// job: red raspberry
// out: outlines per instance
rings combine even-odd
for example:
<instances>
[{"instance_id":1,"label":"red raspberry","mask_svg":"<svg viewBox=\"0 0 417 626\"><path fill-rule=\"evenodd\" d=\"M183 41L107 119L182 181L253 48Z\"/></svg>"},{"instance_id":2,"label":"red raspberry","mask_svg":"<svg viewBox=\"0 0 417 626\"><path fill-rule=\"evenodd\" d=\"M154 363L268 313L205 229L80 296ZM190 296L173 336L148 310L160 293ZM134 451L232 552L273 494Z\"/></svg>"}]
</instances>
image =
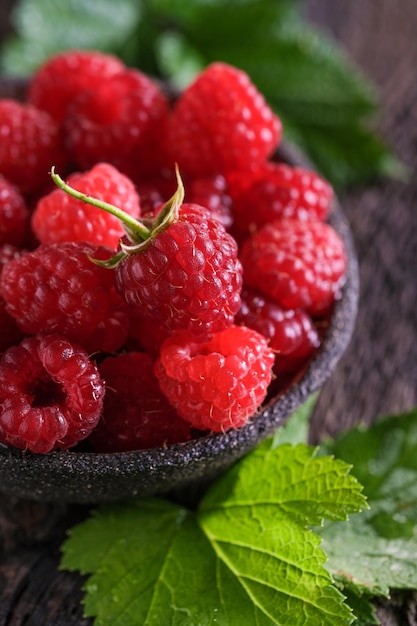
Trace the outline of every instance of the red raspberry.
<instances>
[{"instance_id":1,"label":"red raspberry","mask_svg":"<svg viewBox=\"0 0 417 626\"><path fill-rule=\"evenodd\" d=\"M36 453L46 453L53 449L70 447L88 436L99 420L103 405L104 387L95 364L90 361L86 352L60 335L54 335L27 337L19 345L8 349L2 356L0 363L0 440L4 443L22 449L28 449Z\"/></svg>"},{"instance_id":2,"label":"red raspberry","mask_svg":"<svg viewBox=\"0 0 417 626\"><path fill-rule=\"evenodd\" d=\"M47 113L28 104L24 104L10 99L1 99L0 104L0 135L3 139L0 143L0 170L4 176L24 193L33 193L37 192L49 183L49 171L53 165L63 168L64 159L59 130L57 124Z\"/></svg>"},{"instance_id":3,"label":"red raspberry","mask_svg":"<svg viewBox=\"0 0 417 626\"><path fill-rule=\"evenodd\" d=\"M103 80L125 69L124 64L116 57L96 51L76 50L69 50L57 54L49 58L33 75L28 92L28 101L35 106L48 112L57 122L62 123L65 117L68 104L74 97L84 90L98 88Z\"/></svg>"},{"instance_id":4,"label":"red raspberry","mask_svg":"<svg viewBox=\"0 0 417 626\"><path fill-rule=\"evenodd\" d=\"M284 309L274 301L255 290L244 288L241 295L242 305L235 318L235 323L249 327L259 332L269 341L269 345L275 354L274 373L281 375L288 372L292 374L300 370L316 351L320 344L320 338L311 318L305 311Z\"/></svg>"},{"instance_id":5,"label":"red raspberry","mask_svg":"<svg viewBox=\"0 0 417 626\"><path fill-rule=\"evenodd\" d=\"M29 228L29 212L24 199L19 190L0 174L0 245L5 244L11 244L19 247L25 244L26 238Z\"/></svg>"},{"instance_id":6,"label":"red raspberry","mask_svg":"<svg viewBox=\"0 0 417 626\"><path fill-rule=\"evenodd\" d=\"M116 284L128 303L141 317L151 317L163 324L170 331L176 329L187 329L195 338L206 339L214 332L222 330L233 323L234 316L240 307L240 293L242 281L241 266L237 256L237 244L217 220L213 219L208 210L197 205L183 204L180 208L178 218L149 242L141 251L127 256L116 266Z\"/></svg>"},{"instance_id":7,"label":"red raspberry","mask_svg":"<svg viewBox=\"0 0 417 626\"><path fill-rule=\"evenodd\" d=\"M107 358L99 366L101 377L105 380L107 389L104 402L103 417L89 438L89 442L94 450L100 452L116 452L163 446L188 440L192 437L190 424L179 417L159 388L158 382L153 371L153 358L147 354L138 352L131 352Z\"/></svg>"},{"instance_id":8,"label":"red raspberry","mask_svg":"<svg viewBox=\"0 0 417 626\"><path fill-rule=\"evenodd\" d=\"M233 223L232 208L231 209L232 201L228 193L227 183L225 178L221 175L204 178L200 178L190 181L187 191L187 199L189 203L196 204L206 207L210 211L211 215L215 218L227 229L231 228Z\"/></svg>"},{"instance_id":9,"label":"red raspberry","mask_svg":"<svg viewBox=\"0 0 417 626\"><path fill-rule=\"evenodd\" d=\"M107 258L113 252L109 249L85 243L71 243L43 244L33 251L25 253L19 258L8 263L4 268L1 276L0 291L7 305L6 310L16 321L23 332L31 334L42 332L57 332L78 343L91 352L103 350L111 352L121 347L127 335L129 319L125 304L115 289L113 273L95 264L90 260L89 255L95 258Z\"/></svg>"},{"instance_id":10,"label":"red raspberry","mask_svg":"<svg viewBox=\"0 0 417 626\"><path fill-rule=\"evenodd\" d=\"M145 175L156 172L164 160L163 145L168 114L168 102L157 84L139 70L126 70L102 80L91 89L80 93L69 105L65 125L65 136L69 153L78 168L84 170L89 168L99 161L104 161L112 164L135 181Z\"/></svg>"},{"instance_id":11,"label":"red raspberry","mask_svg":"<svg viewBox=\"0 0 417 626\"><path fill-rule=\"evenodd\" d=\"M48 243L70 241L87 241L94 244L108 246L116 250L120 239L125 232L120 221L114 216L69 195L60 189L56 189L49 194L40 199L32 217L32 228L41 243ZM125 212L134 217L140 216L139 198L132 181L111 165L106 163L99 163L87 172L74 174L69 177L68 181L74 188L83 193L122 207Z\"/></svg>"},{"instance_id":12,"label":"red raspberry","mask_svg":"<svg viewBox=\"0 0 417 626\"><path fill-rule=\"evenodd\" d=\"M23 337L23 334L18 327L14 319L6 312L6 304L3 298L0 295L0 353L2 352L11 346L20 342ZM0 275L4 266L11 260L20 256L21 251L12 245L9 244L0 245Z\"/></svg>"},{"instance_id":13,"label":"red raspberry","mask_svg":"<svg viewBox=\"0 0 417 626\"><path fill-rule=\"evenodd\" d=\"M241 326L232 326L227 329L214 335L210 341L203 343L195 343L182 333L175 333L162 345L160 357L156 362L155 369L162 390L182 418L188 421L199 430L209 430L220 432L243 426L256 411L264 400L271 380L274 355L265 338L254 330Z\"/></svg>"},{"instance_id":14,"label":"red raspberry","mask_svg":"<svg viewBox=\"0 0 417 626\"><path fill-rule=\"evenodd\" d=\"M305 309L311 316L323 314L332 304L339 293L344 280L346 265L346 258L343 242L334 229L328 224L318 221L301 221L293 219L282 219L265 225L244 242L241 252L245 283L249 286L259 289L287 309Z\"/></svg>"},{"instance_id":15,"label":"red raspberry","mask_svg":"<svg viewBox=\"0 0 417 626\"><path fill-rule=\"evenodd\" d=\"M333 196L332 187L324 179L314 172L302 168L292 167L285 164L271 163L268 168L256 175L253 183L238 197L234 199L234 217L237 228L250 233L256 227L260 227L267 223L283 217L304 220L319 220L323 221L327 218Z\"/></svg>"},{"instance_id":16,"label":"red raspberry","mask_svg":"<svg viewBox=\"0 0 417 626\"><path fill-rule=\"evenodd\" d=\"M172 151L172 159L179 164L181 171L196 177L203 177L235 170L251 170L268 158L279 143L281 135L281 122L266 103L263 97L252 83L248 75L243 71L224 63L216 62L207 67L180 96L171 115L168 144Z\"/></svg>"},{"instance_id":17,"label":"red raspberry","mask_svg":"<svg viewBox=\"0 0 417 626\"><path fill-rule=\"evenodd\" d=\"M161 325L161 321L152 317L141 317L137 315L135 311L131 311L129 333L126 341L126 345L131 347L132 350L143 350L151 355L158 356L162 343L170 336L170 331L163 325Z\"/></svg>"}]
</instances>

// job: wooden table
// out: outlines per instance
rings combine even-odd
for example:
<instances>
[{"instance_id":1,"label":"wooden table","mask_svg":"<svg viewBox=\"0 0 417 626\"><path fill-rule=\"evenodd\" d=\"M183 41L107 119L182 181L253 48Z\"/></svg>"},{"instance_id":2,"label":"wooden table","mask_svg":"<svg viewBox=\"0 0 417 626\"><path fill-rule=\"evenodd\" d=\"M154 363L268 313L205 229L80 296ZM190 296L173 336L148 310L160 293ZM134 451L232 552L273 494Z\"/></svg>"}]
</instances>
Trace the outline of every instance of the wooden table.
<instances>
[{"instance_id":1,"label":"wooden table","mask_svg":"<svg viewBox=\"0 0 417 626\"><path fill-rule=\"evenodd\" d=\"M317 436L335 432L359 421L371 422L376 416L410 409L417 404L417 179L413 175L409 182L381 181L345 194L341 199L352 225L360 262L361 290L357 327L349 347L331 379L323 389L314 418L314 431ZM342 43L356 62L378 87L383 107L379 127L404 162L415 169L417 162L417 7L415 0L351 0L345 2L330 0L309 0L306 4L306 13L310 19L327 29ZM82 618L82 576L58 571L59 547L68 528L87 514L86 507L46 506L34 503L14 502L0 496L0 626L86 626L92 622ZM380 605L379 614L383 626L410 626L417 624L417 603L414 594L395 594L391 601ZM3 2L0 11L5 15L9 2Z\"/></svg>"}]
</instances>

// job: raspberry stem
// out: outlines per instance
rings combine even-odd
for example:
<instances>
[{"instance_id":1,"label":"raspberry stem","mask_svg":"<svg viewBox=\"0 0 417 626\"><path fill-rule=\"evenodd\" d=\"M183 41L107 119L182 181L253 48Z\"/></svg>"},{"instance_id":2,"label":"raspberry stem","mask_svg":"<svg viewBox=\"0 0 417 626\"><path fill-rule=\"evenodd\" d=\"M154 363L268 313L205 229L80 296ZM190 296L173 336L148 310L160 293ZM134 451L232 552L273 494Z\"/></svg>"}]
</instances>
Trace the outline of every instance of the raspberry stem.
<instances>
[{"instance_id":1,"label":"raspberry stem","mask_svg":"<svg viewBox=\"0 0 417 626\"><path fill-rule=\"evenodd\" d=\"M151 237L151 230L139 221L135 219L128 214L117 207L104 201L98 199L78 191L66 183L55 171L55 167L53 165L51 171L51 177L55 184L61 189L73 197L85 203L101 209L113 215L122 221L123 225L126 227L128 234L137 240L138 236L142 242Z\"/></svg>"},{"instance_id":2,"label":"raspberry stem","mask_svg":"<svg viewBox=\"0 0 417 626\"><path fill-rule=\"evenodd\" d=\"M146 219L146 225L143 221L137 220L116 206L78 191L66 183L56 172L53 165L50 173L53 181L58 187L76 199L103 210L113 215L122 222L129 243L121 239L119 243L121 251L106 261L100 261L96 259L90 259L98 264L108 268L113 268L127 255L136 253L142 250L160 233L178 218L180 208L184 198L184 188L177 164L175 168L177 183L177 188L173 195L161 208L156 216L152 219Z\"/></svg>"}]
</instances>

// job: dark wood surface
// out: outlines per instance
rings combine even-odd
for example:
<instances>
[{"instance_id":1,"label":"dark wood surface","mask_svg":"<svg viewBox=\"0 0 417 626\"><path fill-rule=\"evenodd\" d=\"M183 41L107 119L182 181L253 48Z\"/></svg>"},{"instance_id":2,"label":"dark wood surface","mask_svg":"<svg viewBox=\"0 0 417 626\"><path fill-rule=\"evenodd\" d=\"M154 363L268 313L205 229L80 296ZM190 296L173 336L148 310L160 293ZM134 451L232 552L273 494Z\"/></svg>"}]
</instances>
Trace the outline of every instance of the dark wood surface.
<instances>
[{"instance_id":1,"label":"dark wood surface","mask_svg":"<svg viewBox=\"0 0 417 626\"><path fill-rule=\"evenodd\" d=\"M360 421L371 422L376 416L407 410L417 405L417 179L413 173L409 182L381 181L344 194L341 200L352 225L360 263L361 291L357 326L350 345L331 379L324 387L314 417L314 436L336 432ZM306 4L306 13L310 19L334 35L362 69L376 83L383 106L378 125L401 159L412 168L417 168L417 6L415 0L352 0L345 2L330 0L309 0ZM58 571L59 549L67 528L85 516L89 509L81 507L49 506L27 502L13 502L0 495L0 626L86 626L92 622L82 618L82 576ZM413 594L394 594L391 600L379 605L378 612L383 626L415 626L417 622L416 602ZM6 28L9 2L2 2L0 9L1 32Z\"/></svg>"}]
</instances>

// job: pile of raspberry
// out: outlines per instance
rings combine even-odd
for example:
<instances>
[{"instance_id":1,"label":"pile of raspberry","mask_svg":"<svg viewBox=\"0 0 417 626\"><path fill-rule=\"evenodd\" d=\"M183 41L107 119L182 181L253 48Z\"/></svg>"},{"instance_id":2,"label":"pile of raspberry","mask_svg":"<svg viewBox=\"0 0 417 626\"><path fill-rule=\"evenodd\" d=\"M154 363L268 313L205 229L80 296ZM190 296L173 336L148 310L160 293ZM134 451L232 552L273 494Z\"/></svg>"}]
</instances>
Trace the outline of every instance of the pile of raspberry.
<instances>
[{"instance_id":1,"label":"pile of raspberry","mask_svg":"<svg viewBox=\"0 0 417 626\"><path fill-rule=\"evenodd\" d=\"M31 78L24 101L0 98L0 443L38 454L61 448L101 452L127 451L168 445L244 426L271 396L285 391L302 373L320 345L345 279L346 257L341 237L326 223L333 197L332 186L316 173L272 159L281 140L282 124L244 71L221 62L212 63L176 98L162 85L110 55L92 51L71 50L51 57Z\"/></svg>"}]
</instances>

